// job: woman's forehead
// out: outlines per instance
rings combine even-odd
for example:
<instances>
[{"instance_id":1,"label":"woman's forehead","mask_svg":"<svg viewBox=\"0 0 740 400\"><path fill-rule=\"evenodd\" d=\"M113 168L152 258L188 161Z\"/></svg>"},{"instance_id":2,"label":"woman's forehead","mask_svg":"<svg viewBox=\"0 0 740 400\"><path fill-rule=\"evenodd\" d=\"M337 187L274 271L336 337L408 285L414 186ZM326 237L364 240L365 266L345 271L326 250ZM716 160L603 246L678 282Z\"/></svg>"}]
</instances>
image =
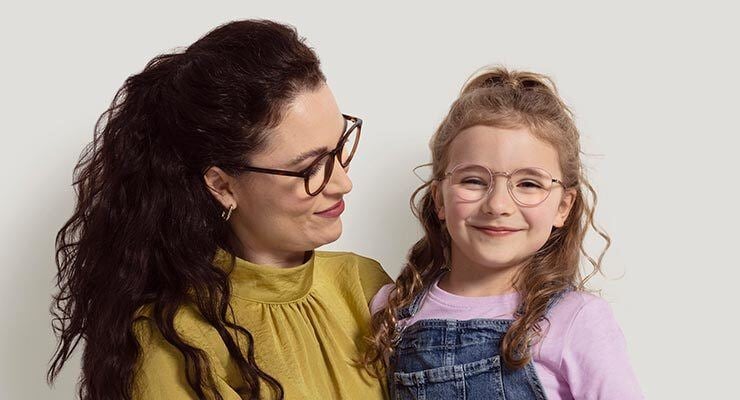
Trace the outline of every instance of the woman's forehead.
<instances>
[{"instance_id":1,"label":"woman's forehead","mask_svg":"<svg viewBox=\"0 0 740 400\"><path fill-rule=\"evenodd\" d=\"M307 154L323 148L330 151L336 145L344 130L344 120L328 85L323 85L317 90L302 92L290 103L280 124L274 129L269 137L265 152L254 157L255 161L265 158L271 159L273 163L279 163L283 167L303 154Z\"/></svg>"}]
</instances>

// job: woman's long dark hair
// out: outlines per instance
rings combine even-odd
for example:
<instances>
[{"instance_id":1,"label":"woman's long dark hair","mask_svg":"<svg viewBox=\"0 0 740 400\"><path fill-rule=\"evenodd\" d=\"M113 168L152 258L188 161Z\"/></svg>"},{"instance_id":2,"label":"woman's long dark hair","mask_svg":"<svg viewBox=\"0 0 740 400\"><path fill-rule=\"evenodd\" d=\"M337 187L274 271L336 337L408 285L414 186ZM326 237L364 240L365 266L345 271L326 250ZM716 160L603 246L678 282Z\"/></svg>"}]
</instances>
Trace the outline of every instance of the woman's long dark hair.
<instances>
[{"instance_id":1,"label":"woman's long dark hair","mask_svg":"<svg viewBox=\"0 0 740 400\"><path fill-rule=\"evenodd\" d=\"M229 23L215 29L182 52L160 55L149 62L142 72L128 78L96 125L94 138L83 153L73 175L78 200L74 213L57 234L57 293L52 304L53 328L60 340L46 377L52 383L81 340L84 344L79 394L82 399L131 399L134 368L140 349L132 329L135 314L143 305L151 305L152 317L164 338L184 355L188 383L200 399L209 394L219 398L205 352L186 343L173 326L177 309L191 303L219 333L240 370L244 383L243 398L258 398L265 383L282 399L282 386L256 364L251 333L228 319L230 290L227 272L212 263L218 246L233 253L233 234L220 216L222 209L204 185L203 172L214 165L232 174L265 145L270 129L278 124L288 103L304 90L315 90L325 81L318 58L291 27L269 21L249 20Z\"/></svg>"}]
</instances>

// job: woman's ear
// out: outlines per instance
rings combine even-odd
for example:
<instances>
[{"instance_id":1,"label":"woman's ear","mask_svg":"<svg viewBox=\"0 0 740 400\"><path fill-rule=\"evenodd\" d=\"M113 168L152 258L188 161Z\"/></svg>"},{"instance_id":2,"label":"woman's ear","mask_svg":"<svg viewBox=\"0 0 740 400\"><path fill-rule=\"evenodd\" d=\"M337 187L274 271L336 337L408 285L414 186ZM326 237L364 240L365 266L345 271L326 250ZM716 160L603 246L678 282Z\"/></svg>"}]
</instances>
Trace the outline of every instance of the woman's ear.
<instances>
[{"instance_id":1,"label":"woman's ear","mask_svg":"<svg viewBox=\"0 0 740 400\"><path fill-rule=\"evenodd\" d=\"M224 209L236 208L237 204L237 199L235 187L235 179L220 168L212 165L204 174L203 179L209 191L217 201L221 204Z\"/></svg>"},{"instance_id":2,"label":"woman's ear","mask_svg":"<svg viewBox=\"0 0 740 400\"><path fill-rule=\"evenodd\" d=\"M554 227L559 228L563 227L573 205L574 201L576 197L576 189L571 188L565 190L558 207L557 213L553 225Z\"/></svg>"},{"instance_id":3,"label":"woman's ear","mask_svg":"<svg viewBox=\"0 0 740 400\"><path fill-rule=\"evenodd\" d=\"M431 192L433 200L436 213L440 221L444 221L446 217L445 216L445 211L443 199L439 185L439 181L434 181L431 186Z\"/></svg>"}]
</instances>

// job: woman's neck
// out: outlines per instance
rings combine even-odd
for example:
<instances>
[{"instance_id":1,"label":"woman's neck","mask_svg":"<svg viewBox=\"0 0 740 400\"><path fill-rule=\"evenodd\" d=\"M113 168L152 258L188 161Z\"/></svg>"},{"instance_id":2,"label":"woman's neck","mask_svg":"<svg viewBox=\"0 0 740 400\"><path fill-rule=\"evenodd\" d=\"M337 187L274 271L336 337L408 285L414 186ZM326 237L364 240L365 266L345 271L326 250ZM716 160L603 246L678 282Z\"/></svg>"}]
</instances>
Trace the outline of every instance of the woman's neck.
<instances>
[{"instance_id":1,"label":"woman's neck","mask_svg":"<svg viewBox=\"0 0 740 400\"><path fill-rule=\"evenodd\" d=\"M260 248L243 243L239 243L235 248L237 257L255 264L272 266L280 268L288 268L297 266L305 263L310 257L312 251L294 251L271 249Z\"/></svg>"}]
</instances>

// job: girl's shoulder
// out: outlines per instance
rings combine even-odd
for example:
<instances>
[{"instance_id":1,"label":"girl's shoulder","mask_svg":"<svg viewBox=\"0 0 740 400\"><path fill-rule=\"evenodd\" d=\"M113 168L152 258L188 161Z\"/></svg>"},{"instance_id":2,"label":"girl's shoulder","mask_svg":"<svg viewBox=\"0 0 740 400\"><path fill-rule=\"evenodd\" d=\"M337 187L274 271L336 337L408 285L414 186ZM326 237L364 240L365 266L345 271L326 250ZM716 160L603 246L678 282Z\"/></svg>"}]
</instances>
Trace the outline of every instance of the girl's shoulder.
<instances>
[{"instance_id":1,"label":"girl's shoulder","mask_svg":"<svg viewBox=\"0 0 740 400\"><path fill-rule=\"evenodd\" d=\"M554 318L561 322L564 320L571 321L577 318L588 317L594 315L601 316L613 314L611 307L607 301L600 297L591 293L583 291L569 291L562 296L553 306L548 317L551 321ZM370 303L372 313L375 313L386 306L390 293L394 287L394 283L388 283L380 288Z\"/></svg>"},{"instance_id":2,"label":"girl's shoulder","mask_svg":"<svg viewBox=\"0 0 740 400\"><path fill-rule=\"evenodd\" d=\"M547 315L547 320L553 333L561 337L567 337L574 332L587 333L585 332L616 326L616 320L611 306L608 301L601 297L592 293L578 290L579 291L570 291L565 294L552 306Z\"/></svg>"},{"instance_id":3,"label":"girl's shoulder","mask_svg":"<svg viewBox=\"0 0 740 400\"><path fill-rule=\"evenodd\" d=\"M622 338L622 333L611 306L608 301L594 294L583 291L572 291L567 293L552 307L547 316L545 328L544 347L558 348L558 353L562 354L562 350L570 347L575 343L580 343Z\"/></svg>"},{"instance_id":4,"label":"girl's shoulder","mask_svg":"<svg viewBox=\"0 0 740 400\"><path fill-rule=\"evenodd\" d=\"M585 310L588 311L595 309L610 309L609 303L601 297L595 294L581 290L572 290L565 293L553 306L550 313L555 313L567 315L574 317L581 312Z\"/></svg>"},{"instance_id":5,"label":"girl's shoulder","mask_svg":"<svg viewBox=\"0 0 740 400\"><path fill-rule=\"evenodd\" d=\"M549 318L554 318L565 319L570 321L587 317L610 315L613 314L611 306L608 301L599 296L592 293L580 290L574 290L566 293L554 304L549 313Z\"/></svg>"},{"instance_id":6,"label":"girl's shoulder","mask_svg":"<svg viewBox=\"0 0 740 400\"><path fill-rule=\"evenodd\" d=\"M375 314L387 305L389 296L391 291L395 285L392 283L388 283L381 287L372 299L370 305L371 314Z\"/></svg>"},{"instance_id":7,"label":"girl's shoulder","mask_svg":"<svg viewBox=\"0 0 740 400\"><path fill-rule=\"evenodd\" d=\"M563 380L568 383L573 398L599 398L642 399L643 397L629 359L625 337L609 302L601 297L587 292L575 291L567 294L551 309L547 318L550 325L543 328L544 336L540 344L540 351L535 353L535 359L543 368L550 369Z\"/></svg>"}]
</instances>

